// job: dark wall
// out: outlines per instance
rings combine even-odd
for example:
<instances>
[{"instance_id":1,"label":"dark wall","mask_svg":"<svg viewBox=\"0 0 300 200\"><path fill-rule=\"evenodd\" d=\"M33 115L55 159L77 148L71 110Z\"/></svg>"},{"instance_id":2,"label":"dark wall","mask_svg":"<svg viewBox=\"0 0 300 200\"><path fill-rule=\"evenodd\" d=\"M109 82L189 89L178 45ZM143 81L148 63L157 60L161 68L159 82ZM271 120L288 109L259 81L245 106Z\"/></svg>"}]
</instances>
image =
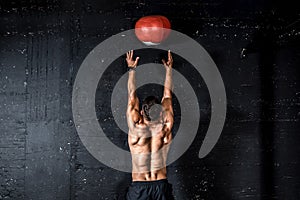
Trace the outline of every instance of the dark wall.
<instances>
[{"instance_id":1,"label":"dark wall","mask_svg":"<svg viewBox=\"0 0 300 200\"><path fill-rule=\"evenodd\" d=\"M173 186L176 199L283 199L296 200L300 198L300 160L299 110L300 98L299 73L300 60L299 37L300 31L299 10L295 3L290 2L225 0L221 1L145 1L141 0L125 1L90 0L86 1L73 0L39 1L29 1L1 1L0 6L0 154L0 199L114 199L121 198L131 180L130 174L110 169L98 161L88 152L79 139L73 122L71 106L72 86L80 65L89 52L98 44L109 37L122 31L133 28L136 20L145 15L156 14L166 15L170 20L173 29L186 34L201 44L209 53L216 63L224 81L227 97L227 116L224 128L220 139L211 153L203 159L198 159L198 152L208 127L210 115L210 99L204 81L186 69L190 64L176 56L174 67L194 84L199 101L201 113L201 122L197 136L188 151L178 160L168 167L168 177ZM107 110L108 100L103 95L110 96L113 85L103 88L101 81L98 86L96 102L97 115L106 120L102 124L113 141L120 146L128 149L126 138L115 126ZM121 57L110 67L102 81L114 82L116 78L127 71Z\"/></svg>"}]
</instances>

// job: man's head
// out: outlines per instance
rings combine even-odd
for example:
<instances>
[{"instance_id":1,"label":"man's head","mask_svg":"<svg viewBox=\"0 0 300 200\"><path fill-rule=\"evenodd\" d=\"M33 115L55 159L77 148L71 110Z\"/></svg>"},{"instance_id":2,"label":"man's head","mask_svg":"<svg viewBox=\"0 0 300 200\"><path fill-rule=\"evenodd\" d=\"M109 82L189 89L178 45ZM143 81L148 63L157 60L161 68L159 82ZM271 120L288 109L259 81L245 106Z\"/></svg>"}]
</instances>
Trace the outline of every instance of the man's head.
<instances>
[{"instance_id":1,"label":"man's head","mask_svg":"<svg viewBox=\"0 0 300 200\"><path fill-rule=\"evenodd\" d=\"M161 106L159 101L157 97L153 96L149 96L143 100L142 105L142 114L145 120L150 121L157 121L161 116L162 110L162 106Z\"/></svg>"}]
</instances>

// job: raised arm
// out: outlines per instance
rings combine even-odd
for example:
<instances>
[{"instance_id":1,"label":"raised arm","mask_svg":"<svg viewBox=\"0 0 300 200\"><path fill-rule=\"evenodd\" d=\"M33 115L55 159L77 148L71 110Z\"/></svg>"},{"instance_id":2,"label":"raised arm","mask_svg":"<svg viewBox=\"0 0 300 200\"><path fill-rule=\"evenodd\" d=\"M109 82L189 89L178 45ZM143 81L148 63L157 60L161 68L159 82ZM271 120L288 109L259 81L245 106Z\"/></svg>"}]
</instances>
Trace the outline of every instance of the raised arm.
<instances>
[{"instance_id":1,"label":"raised arm","mask_svg":"<svg viewBox=\"0 0 300 200\"><path fill-rule=\"evenodd\" d=\"M133 58L133 50L130 51L126 53L126 58L127 64L129 68L128 87L128 97L127 114L128 126L132 125L132 123L136 123L139 119L140 116L139 111L139 99L137 98L136 91L135 76L136 72L135 69L136 69L139 58L138 56L134 61Z\"/></svg>"},{"instance_id":2,"label":"raised arm","mask_svg":"<svg viewBox=\"0 0 300 200\"><path fill-rule=\"evenodd\" d=\"M163 59L162 61L166 70L165 82L164 85L164 92L162 100L162 106L164 110L164 122L166 126L165 128L168 129L165 131L171 131L171 130L173 126L173 116L172 97L173 84L172 81L172 75L173 59L170 50L168 52L168 61L166 61Z\"/></svg>"},{"instance_id":3,"label":"raised arm","mask_svg":"<svg viewBox=\"0 0 300 200\"><path fill-rule=\"evenodd\" d=\"M163 100L166 98L172 98L172 87L173 89L172 80L172 73L173 59L170 50L168 52L168 61L165 61L163 58L162 61L165 67L166 71L165 81L164 85L164 89Z\"/></svg>"}]
</instances>

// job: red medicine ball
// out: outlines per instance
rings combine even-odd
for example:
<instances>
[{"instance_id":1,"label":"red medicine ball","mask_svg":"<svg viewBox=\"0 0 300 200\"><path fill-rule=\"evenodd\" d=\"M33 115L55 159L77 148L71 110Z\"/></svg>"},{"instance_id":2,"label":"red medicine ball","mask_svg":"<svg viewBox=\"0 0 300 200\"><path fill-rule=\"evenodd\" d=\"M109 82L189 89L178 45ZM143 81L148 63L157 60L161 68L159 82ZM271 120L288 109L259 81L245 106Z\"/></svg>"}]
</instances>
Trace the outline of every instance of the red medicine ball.
<instances>
[{"instance_id":1,"label":"red medicine ball","mask_svg":"<svg viewBox=\"0 0 300 200\"><path fill-rule=\"evenodd\" d=\"M138 39L147 45L157 45L159 44L169 36L171 29L170 31L171 26L170 22L166 17L158 15L154 15L152 16L146 16L141 18L136 22L135 27L135 33Z\"/></svg>"}]
</instances>

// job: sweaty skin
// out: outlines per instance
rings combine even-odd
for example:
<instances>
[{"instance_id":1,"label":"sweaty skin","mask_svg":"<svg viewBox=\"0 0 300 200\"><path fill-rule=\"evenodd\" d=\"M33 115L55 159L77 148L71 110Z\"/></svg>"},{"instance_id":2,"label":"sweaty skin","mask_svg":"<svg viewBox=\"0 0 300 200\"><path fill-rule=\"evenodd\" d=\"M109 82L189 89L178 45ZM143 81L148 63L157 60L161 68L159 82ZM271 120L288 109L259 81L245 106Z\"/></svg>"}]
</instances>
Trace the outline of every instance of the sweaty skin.
<instances>
[{"instance_id":1,"label":"sweaty skin","mask_svg":"<svg viewBox=\"0 0 300 200\"><path fill-rule=\"evenodd\" d=\"M138 63L139 57L133 60L133 49L127 53L126 59L128 67L134 69L129 71L128 86L128 97L127 114L126 112L128 126L129 130L128 135L128 141L132 158L132 181L153 181L167 178L166 164L167 156L172 138L173 117L172 98L172 70L173 60L170 51L168 51L168 61L162 60L164 66L166 70L166 72L163 97L161 102L162 110L159 120L154 121L148 121L146 117L143 116L143 111L139 111L139 100L136 94L135 79L135 69Z\"/></svg>"}]
</instances>

